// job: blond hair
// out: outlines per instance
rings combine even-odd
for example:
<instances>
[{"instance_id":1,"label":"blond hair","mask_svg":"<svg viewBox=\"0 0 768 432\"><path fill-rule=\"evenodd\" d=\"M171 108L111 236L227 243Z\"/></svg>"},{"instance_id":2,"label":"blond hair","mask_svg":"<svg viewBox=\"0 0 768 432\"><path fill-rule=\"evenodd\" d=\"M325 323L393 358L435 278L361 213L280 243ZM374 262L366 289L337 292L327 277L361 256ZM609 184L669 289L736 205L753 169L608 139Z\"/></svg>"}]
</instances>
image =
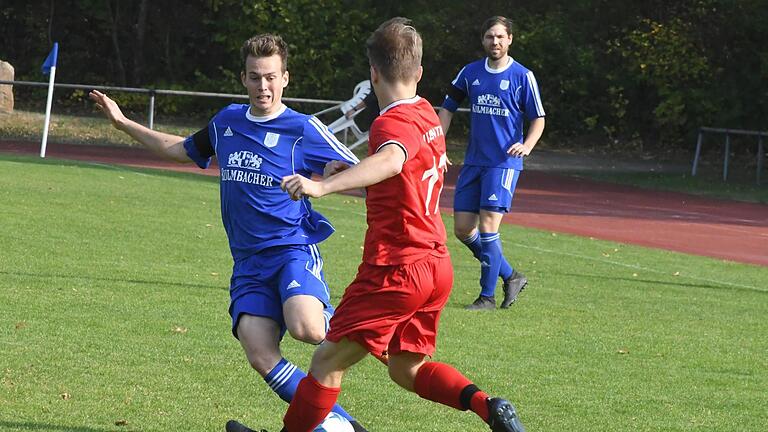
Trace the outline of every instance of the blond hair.
<instances>
[{"instance_id":1,"label":"blond hair","mask_svg":"<svg viewBox=\"0 0 768 432\"><path fill-rule=\"evenodd\" d=\"M395 17L381 24L366 41L367 54L371 65L389 82L408 81L416 79L422 58L422 40L420 35L407 18Z\"/></svg>"}]
</instances>

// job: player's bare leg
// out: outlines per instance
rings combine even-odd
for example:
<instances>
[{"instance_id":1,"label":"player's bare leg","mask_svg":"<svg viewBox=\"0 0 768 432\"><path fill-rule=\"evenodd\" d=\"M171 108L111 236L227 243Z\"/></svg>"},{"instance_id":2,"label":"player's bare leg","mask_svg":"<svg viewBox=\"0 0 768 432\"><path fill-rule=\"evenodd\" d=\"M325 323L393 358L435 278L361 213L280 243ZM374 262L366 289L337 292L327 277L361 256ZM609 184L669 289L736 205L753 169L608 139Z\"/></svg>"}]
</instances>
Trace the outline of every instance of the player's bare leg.
<instances>
[{"instance_id":1,"label":"player's bare leg","mask_svg":"<svg viewBox=\"0 0 768 432\"><path fill-rule=\"evenodd\" d=\"M242 315L239 321L237 329L238 337L249 363L253 369L264 378L280 360L282 358L279 347L280 335L280 329L277 323L271 319L263 317L259 317L248 315Z\"/></svg>"},{"instance_id":2,"label":"player's bare leg","mask_svg":"<svg viewBox=\"0 0 768 432\"><path fill-rule=\"evenodd\" d=\"M305 375L301 370L283 358L279 347L280 335L280 328L276 322L269 318L243 315L238 324L238 336L251 366L262 376L273 391L282 399L289 403L294 394L295 387ZM318 343L324 339L326 330L326 323L323 317L323 304L313 297L301 295L292 297L284 304L284 313L289 331L294 326L292 334L298 341L298 336L303 337L305 342ZM356 432L366 432L365 428L338 405L333 405L331 409L349 420ZM230 420L224 429L228 432L249 432L253 430L234 420ZM296 314L291 319L290 314ZM294 389L288 389L292 384Z\"/></svg>"},{"instance_id":3,"label":"player's bare leg","mask_svg":"<svg viewBox=\"0 0 768 432\"><path fill-rule=\"evenodd\" d=\"M327 329L327 320L323 313L325 307L322 302L315 297L308 295L297 295L287 299L283 305L283 312L285 319L288 332L294 339L311 344L316 345L324 340Z\"/></svg>"}]
</instances>

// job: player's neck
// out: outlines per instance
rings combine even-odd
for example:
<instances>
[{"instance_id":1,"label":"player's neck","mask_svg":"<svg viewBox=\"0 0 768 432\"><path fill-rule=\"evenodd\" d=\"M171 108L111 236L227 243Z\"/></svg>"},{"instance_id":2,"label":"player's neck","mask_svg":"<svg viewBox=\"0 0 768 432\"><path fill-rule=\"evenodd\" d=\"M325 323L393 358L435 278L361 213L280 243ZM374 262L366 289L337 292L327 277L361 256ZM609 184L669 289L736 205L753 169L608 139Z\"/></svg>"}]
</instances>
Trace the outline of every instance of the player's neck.
<instances>
[{"instance_id":1,"label":"player's neck","mask_svg":"<svg viewBox=\"0 0 768 432\"><path fill-rule=\"evenodd\" d=\"M488 56L488 66L492 69L500 69L508 65L511 60L510 56L508 54L496 60L489 58Z\"/></svg>"},{"instance_id":2,"label":"player's neck","mask_svg":"<svg viewBox=\"0 0 768 432\"><path fill-rule=\"evenodd\" d=\"M402 100L411 99L416 96L417 86L417 82L409 83L389 83L382 81L377 84L374 89L379 103L379 107L386 107L397 101Z\"/></svg>"},{"instance_id":3,"label":"player's neck","mask_svg":"<svg viewBox=\"0 0 768 432\"><path fill-rule=\"evenodd\" d=\"M279 103L274 104L266 110L253 105L249 105L249 112L251 116L258 117L268 117L273 115L281 111L284 106L282 102L277 102Z\"/></svg>"}]
</instances>

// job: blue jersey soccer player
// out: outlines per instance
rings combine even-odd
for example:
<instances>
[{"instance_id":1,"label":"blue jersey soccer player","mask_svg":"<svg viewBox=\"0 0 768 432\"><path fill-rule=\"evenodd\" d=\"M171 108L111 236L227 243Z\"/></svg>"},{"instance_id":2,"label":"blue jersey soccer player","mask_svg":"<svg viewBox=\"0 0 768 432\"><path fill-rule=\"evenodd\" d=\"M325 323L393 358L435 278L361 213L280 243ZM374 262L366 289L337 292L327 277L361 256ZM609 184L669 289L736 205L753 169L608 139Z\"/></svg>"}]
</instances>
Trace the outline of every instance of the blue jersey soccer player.
<instances>
[{"instance_id":1,"label":"blue jersey soccer player","mask_svg":"<svg viewBox=\"0 0 768 432\"><path fill-rule=\"evenodd\" d=\"M286 43L278 36L266 34L249 39L242 47L244 68L240 78L249 95L249 105L229 105L215 115L205 128L186 138L153 131L126 118L116 103L101 92L93 91L90 96L116 127L147 147L170 159L180 162L193 162L202 168L208 168L212 156L216 155L220 169L221 214L234 262L230 288L231 301L229 311L232 318L232 333L240 341L249 362L279 397L289 402L305 373L282 357L279 344L286 330L295 339L316 345L324 339L333 310L323 272L323 263L316 244L333 233L333 227L323 216L313 210L308 199L293 201L279 188L283 176L298 174L309 177L313 173L329 175L360 161L339 142L317 118L297 112L283 105L281 98L288 81ZM333 410L351 421L357 432L366 430L337 405Z\"/></svg>"},{"instance_id":2,"label":"blue jersey soccer player","mask_svg":"<svg viewBox=\"0 0 768 432\"><path fill-rule=\"evenodd\" d=\"M481 263L480 294L467 310L496 309L495 290L498 276L503 279L504 297L500 307L509 308L528 281L521 273L514 270L503 256L501 242L498 231L503 215L510 210L513 196L519 175L523 168L523 157L529 155L541 136L545 127L544 112L536 80L532 72L510 57L508 51L512 38L512 22L508 18L495 16L486 20L481 29L481 40L487 57L464 66L451 84L439 115L443 129L447 133L453 114L464 99L468 97L471 108L469 141L463 165L458 178L454 200L455 234L472 252ZM523 121L530 121L528 132L523 140Z\"/></svg>"}]
</instances>

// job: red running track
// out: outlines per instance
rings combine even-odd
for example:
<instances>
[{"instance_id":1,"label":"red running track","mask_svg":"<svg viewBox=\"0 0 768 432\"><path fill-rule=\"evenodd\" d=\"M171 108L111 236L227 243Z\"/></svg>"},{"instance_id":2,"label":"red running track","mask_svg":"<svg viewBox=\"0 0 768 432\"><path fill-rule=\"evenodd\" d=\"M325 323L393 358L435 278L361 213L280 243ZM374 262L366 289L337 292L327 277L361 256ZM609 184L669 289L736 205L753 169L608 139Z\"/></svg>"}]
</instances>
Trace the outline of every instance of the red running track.
<instances>
[{"instance_id":1,"label":"red running track","mask_svg":"<svg viewBox=\"0 0 768 432\"><path fill-rule=\"evenodd\" d=\"M521 175L516 193L512 212L503 219L505 223L669 250L759 265L768 266L768 205L703 198L679 193L652 191L529 170ZM213 175L219 174L215 169L201 170L191 165L183 165L160 160L150 152L141 148L92 146L53 144L48 149L47 157L133 166L169 169ZM0 153L37 154L39 149L34 143L0 142ZM446 185L442 202L446 209L452 208L453 188L459 168L453 167L446 178Z\"/></svg>"}]
</instances>

